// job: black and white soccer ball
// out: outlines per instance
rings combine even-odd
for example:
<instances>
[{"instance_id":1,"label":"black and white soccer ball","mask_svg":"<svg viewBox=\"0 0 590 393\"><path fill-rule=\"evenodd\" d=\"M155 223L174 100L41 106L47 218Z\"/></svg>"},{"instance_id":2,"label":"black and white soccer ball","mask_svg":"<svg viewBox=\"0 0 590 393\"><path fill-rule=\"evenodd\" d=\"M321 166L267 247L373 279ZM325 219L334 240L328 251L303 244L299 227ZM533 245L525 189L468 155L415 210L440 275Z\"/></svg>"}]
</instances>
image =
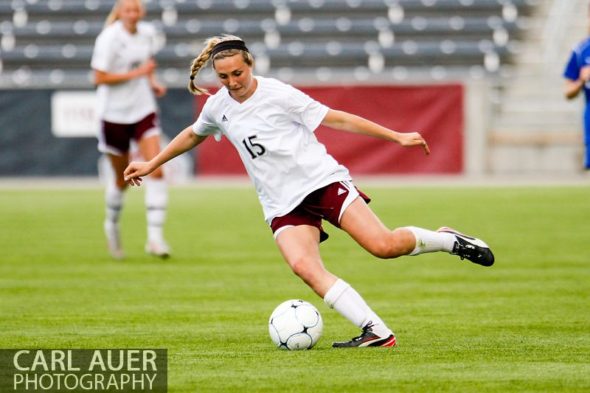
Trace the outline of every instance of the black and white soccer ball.
<instances>
[{"instance_id":1,"label":"black and white soccer ball","mask_svg":"<svg viewBox=\"0 0 590 393\"><path fill-rule=\"evenodd\" d=\"M269 334L274 344L280 349L295 350L310 349L317 343L321 336L323 329L323 321L320 313L313 305L305 301L293 299L284 302L275 308L269 319Z\"/></svg>"}]
</instances>

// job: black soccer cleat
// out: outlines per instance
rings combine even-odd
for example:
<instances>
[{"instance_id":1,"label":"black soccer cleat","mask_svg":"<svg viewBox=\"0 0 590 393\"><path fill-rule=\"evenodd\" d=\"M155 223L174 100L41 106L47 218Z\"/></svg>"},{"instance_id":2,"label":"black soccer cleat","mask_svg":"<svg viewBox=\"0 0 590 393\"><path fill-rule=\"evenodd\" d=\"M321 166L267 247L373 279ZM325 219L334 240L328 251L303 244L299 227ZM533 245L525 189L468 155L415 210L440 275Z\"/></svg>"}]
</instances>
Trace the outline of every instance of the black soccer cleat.
<instances>
[{"instance_id":1,"label":"black soccer cleat","mask_svg":"<svg viewBox=\"0 0 590 393\"><path fill-rule=\"evenodd\" d=\"M456 240L453 247L451 254L457 255L462 259L466 259L477 264L488 267L493 265L495 260L494 256L488 245L481 240L461 233L451 228L443 227L436 232L446 232L455 235Z\"/></svg>"},{"instance_id":2,"label":"black soccer cleat","mask_svg":"<svg viewBox=\"0 0 590 393\"><path fill-rule=\"evenodd\" d=\"M364 327L361 336L355 337L350 341L344 342L336 342L331 345L335 348L344 348L367 347L392 347L396 345L396 338L394 334L388 335L390 336L384 338L377 335L373 333L372 329L373 325L369 323Z\"/></svg>"}]
</instances>

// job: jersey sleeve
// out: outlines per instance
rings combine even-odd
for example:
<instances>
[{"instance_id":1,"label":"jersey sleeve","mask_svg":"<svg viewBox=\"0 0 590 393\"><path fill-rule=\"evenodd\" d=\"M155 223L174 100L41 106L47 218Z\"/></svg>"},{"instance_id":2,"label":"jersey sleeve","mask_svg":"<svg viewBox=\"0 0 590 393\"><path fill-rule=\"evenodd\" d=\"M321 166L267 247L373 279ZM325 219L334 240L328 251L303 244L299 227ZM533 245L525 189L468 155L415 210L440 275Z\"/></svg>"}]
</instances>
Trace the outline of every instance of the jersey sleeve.
<instances>
[{"instance_id":1,"label":"jersey sleeve","mask_svg":"<svg viewBox=\"0 0 590 393\"><path fill-rule=\"evenodd\" d=\"M91 68L95 70L101 71L108 72L113 59L114 54L111 48L111 42L113 41L107 31L103 30L97 37L93 51L91 62Z\"/></svg>"},{"instance_id":2,"label":"jersey sleeve","mask_svg":"<svg viewBox=\"0 0 590 393\"><path fill-rule=\"evenodd\" d=\"M211 109L210 100L207 100L199 116L195 122L192 126L192 130L196 135L203 136L207 136L212 135L216 141L220 141L222 135L220 130L217 125L213 120L212 112Z\"/></svg>"},{"instance_id":3,"label":"jersey sleeve","mask_svg":"<svg viewBox=\"0 0 590 393\"><path fill-rule=\"evenodd\" d=\"M301 91L287 84L286 87L288 94L285 95L285 100L287 107L287 111L295 120L303 125L312 132L317 129L325 117L330 108L320 103Z\"/></svg>"},{"instance_id":4,"label":"jersey sleeve","mask_svg":"<svg viewBox=\"0 0 590 393\"><path fill-rule=\"evenodd\" d=\"M580 69L577 58L578 57L575 51L572 51L571 55L568 61L564 70L563 75L566 78L574 81L578 79L580 73Z\"/></svg>"}]
</instances>

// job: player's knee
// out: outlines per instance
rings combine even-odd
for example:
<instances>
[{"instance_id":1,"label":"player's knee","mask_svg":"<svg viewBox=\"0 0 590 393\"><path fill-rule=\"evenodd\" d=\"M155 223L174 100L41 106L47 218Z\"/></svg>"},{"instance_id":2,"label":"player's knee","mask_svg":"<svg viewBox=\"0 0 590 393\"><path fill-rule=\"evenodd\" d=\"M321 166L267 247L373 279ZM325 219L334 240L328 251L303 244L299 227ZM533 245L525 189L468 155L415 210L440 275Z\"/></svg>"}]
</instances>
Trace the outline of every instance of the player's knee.
<instances>
[{"instance_id":1,"label":"player's knee","mask_svg":"<svg viewBox=\"0 0 590 393\"><path fill-rule=\"evenodd\" d=\"M302 256L290 262L291 268L294 274L301 278L305 281L308 282L312 281L316 273L317 268L317 264L310 258L305 256Z\"/></svg>"}]
</instances>

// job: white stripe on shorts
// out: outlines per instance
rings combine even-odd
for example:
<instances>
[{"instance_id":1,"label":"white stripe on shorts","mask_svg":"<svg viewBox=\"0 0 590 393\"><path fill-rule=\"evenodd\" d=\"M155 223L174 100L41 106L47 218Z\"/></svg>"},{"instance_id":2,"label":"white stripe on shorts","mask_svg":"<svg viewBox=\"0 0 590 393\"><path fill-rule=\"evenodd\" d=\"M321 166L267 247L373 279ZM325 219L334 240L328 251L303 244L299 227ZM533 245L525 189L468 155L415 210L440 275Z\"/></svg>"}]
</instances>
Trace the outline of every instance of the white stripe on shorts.
<instances>
[{"instance_id":1,"label":"white stripe on shorts","mask_svg":"<svg viewBox=\"0 0 590 393\"><path fill-rule=\"evenodd\" d=\"M338 218L338 223L340 223L340 221L344 212L356 198L360 196L359 192L351 181L340 181L339 184L341 185L349 191L347 196L342 205L341 208Z\"/></svg>"},{"instance_id":2,"label":"white stripe on shorts","mask_svg":"<svg viewBox=\"0 0 590 393\"><path fill-rule=\"evenodd\" d=\"M273 236L275 240L276 240L279 234L284 230L291 227L294 227L294 225L286 225L281 227L276 231L274 232Z\"/></svg>"}]
</instances>

